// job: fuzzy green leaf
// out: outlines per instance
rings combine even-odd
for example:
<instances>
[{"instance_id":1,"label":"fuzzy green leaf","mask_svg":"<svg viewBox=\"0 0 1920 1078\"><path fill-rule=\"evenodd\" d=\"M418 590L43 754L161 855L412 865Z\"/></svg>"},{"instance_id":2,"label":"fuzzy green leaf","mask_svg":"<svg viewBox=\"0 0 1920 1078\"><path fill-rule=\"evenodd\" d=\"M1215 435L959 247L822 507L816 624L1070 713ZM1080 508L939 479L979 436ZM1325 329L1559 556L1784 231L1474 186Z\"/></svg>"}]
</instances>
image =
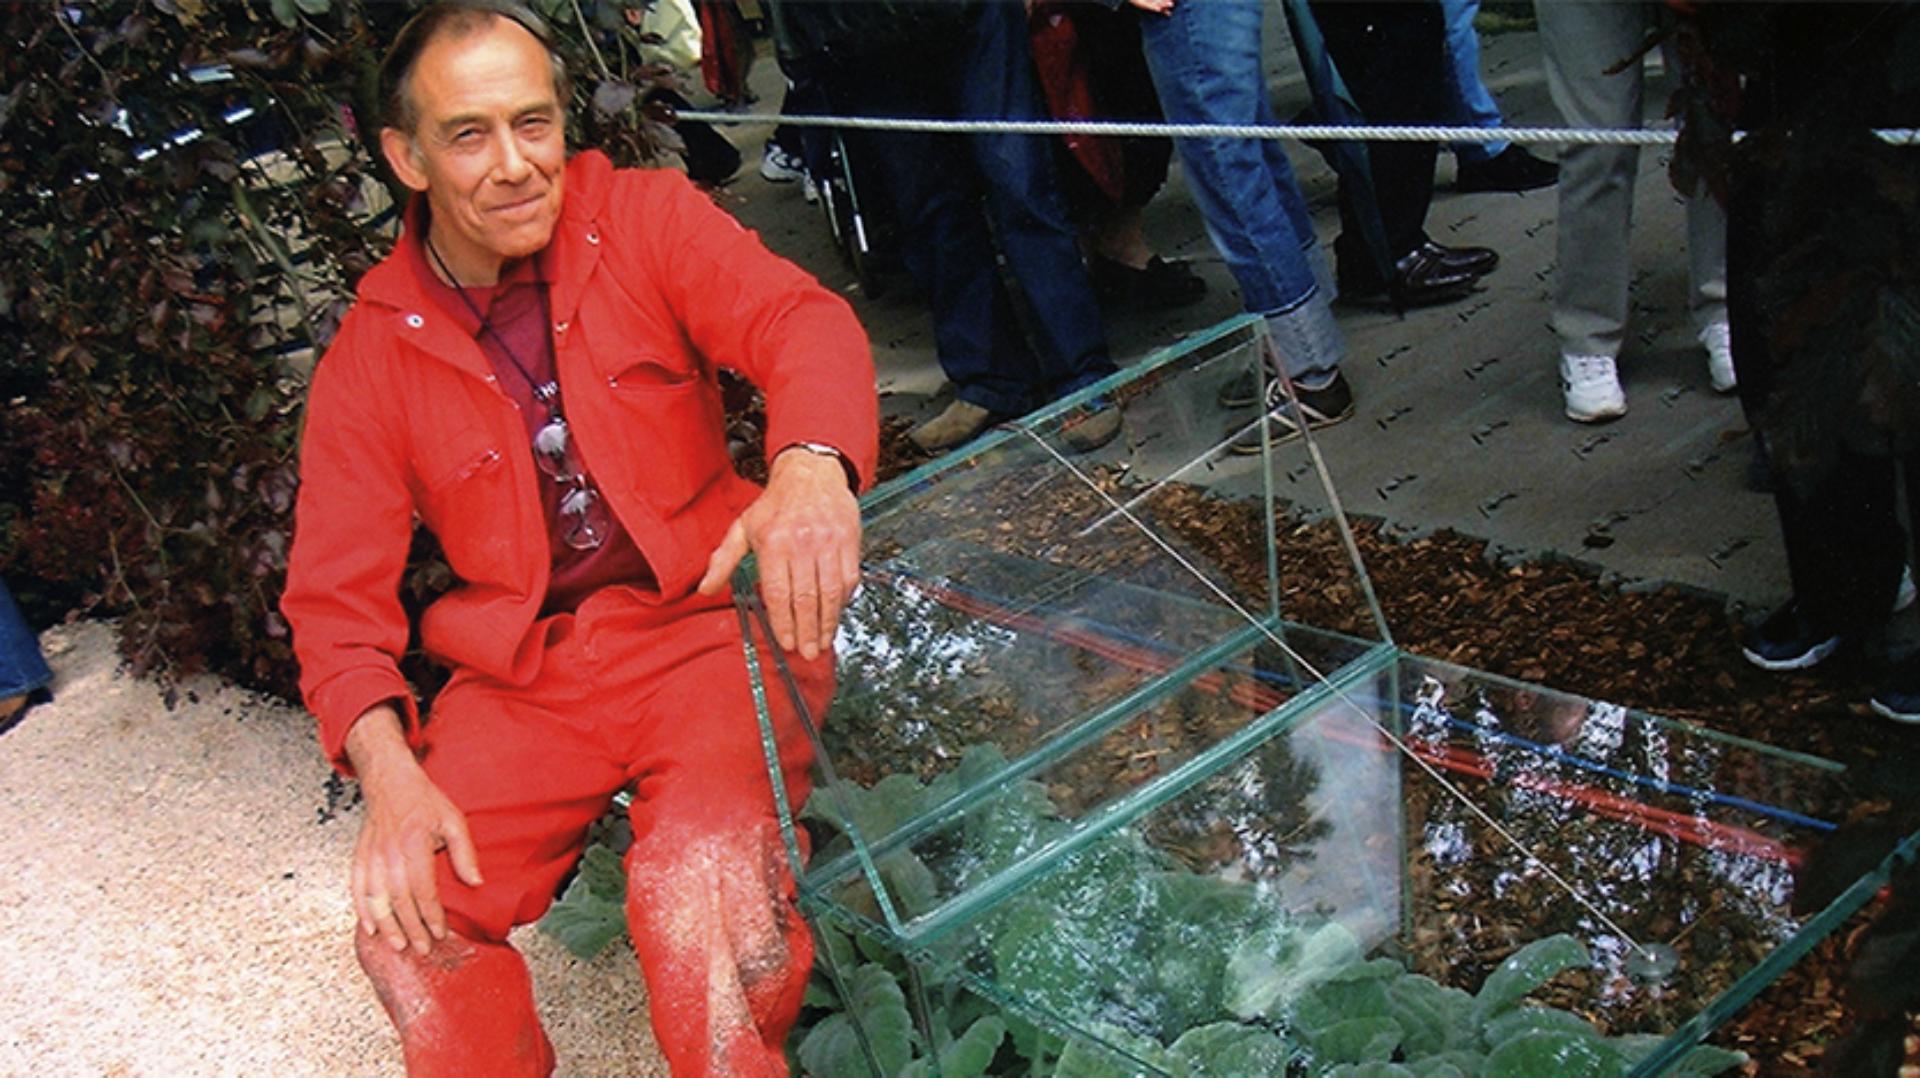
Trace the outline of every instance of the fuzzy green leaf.
<instances>
[{"instance_id":1,"label":"fuzzy green leaf","mask_svg":"<svg viewBox=\"0 0 1920 1078\"><path fill-rule=\"evenodd\" d=\"M1285 1042L1268 1032L1232 1022L1219 1022L1189 1030L1168 1048L1169 1056L1185 1064L1193 1076L1213 1076L1217 1078L1261 1078L1284 1073L1291 1053Z\"/></svg>"},{"instance_id":2,"label":"fuzzy green leaf","mask_svg":"<svg viewBox=\"0 0 1920 1078\"><path fill-rule=\"evenodd\" d=\"M586 849L579 864L577 879L583 882L593 895L617 903L625 902L627 881L620 855L604 844L595 843Z\"/></svg>"},{"instance_id":3,"label":"fuzzy green leaf","mask_svg":"<svg viewBox=\"0 0 1920 1078\"><path fill-rule=\"evenodd\" d=\"M1472 1025L1474 997L1462 990L1441 985L1430 978L1418 975L1404 975L1389 981L1387 991L1390 1013L1407 1033L1401 1047L1410 1060L1434 1056L1449 1050L1477 1048L1476 1028Z\"/></svg>"},{"instance_id":4,"label":"fuzzy green leaf","mask_svg":"<svg viewBox=\"0 0 1920 1078\"><path fill-rule=\"evenodd\" d=\"M1244 940L1228 959L1224 1004L1233 1015L1247 1019L1262 1016L1282 1020L1306 991L1360 960L1359 941L1343 926L1334 921L1306 931L1277 921Z\"/></svg>"},{"instance_id":5,"label":"fuzzy green leaf","mask_svg":"<svg viewBox=\"0 0 1920 1078\"><path fill-rule=\"evenodd\" d=\"M595 895L583 872L570 883L563 895L539 921L539 930L559 940L575 957L592 960L627 929L622 902Z\"/></svg>"},{"instance_id":6,"label":"fuzzy green leaf","mask_svg":"<svg viewBox=\"0 0 1920 1078\"><path fill-rule=\"evenodd\" d=\"M1483 1025L1515 1005L1523 998L1565 970L1589 965L1592 960L1585 946L1571 936L1557 934L1533 942L1507 958L1486 979L1476 997L1476 1021Z\"/></svg>"},{"instance_id":7,"label":"fuzzy green leaf","mask_svg":"<svg viewBox=\"0 0 1920 1078\"><path fill-rule=\"evenodd\" d=\"M953 1041L940 1053L937 1073L928 1059L916 1059L901 1072L900 1078L917 1078L936 1073L942 1078L983 1078L1007 1033L1006 1023L997 1017L984 1017L975 1021L962 1036Z\"/></svg>"},{"instance_id":8,"label":"fuzzy green leaf","mask_svg":"<svg viewBox=\"0 0 1920 1078\"><path fill-rule=\"evenodd\" d=\"M1390 1062L1405 1033L1398 1022L1390 1016L1348 1018L1308 1034L1306 1040L1315 1061L1324 1063Z\"/></svg>"},{"instance_id":9,"label":"fuzzy green leaf","mask_svg":"<svg viewBox=\"0 0 1920 1078\"><path fill-rule=\"evenodd\" d=\"M893 975L882 966L869 964L856 969L848 979L847 988L850 997L846 1011L831 1015L807 1034L797 1052L805 1071L817 1075L863 1075L869 1071L858 1037L863 1031L883 1074L897 1075L913 1056L912 1021L903 994Z\"/></svg>"},{"instance_id":10,"label":"fuzzy green leaf","mask_svg":"<svg viewBox=\"0 0 1920 1078\"><path fill-rule=\"evenodd\" d=\"M1052 1073L1052 1078L1135 1078L1142 1073L1140 1063L1183 1078L1189 1078L1183 1064L1175 1062L1159 1042L1095 1022L1091 1031L1102 1039L1104 1045L1079 1036L1067 1042Z\"/></svg>"},{"instance_id":11,"label":"fuzzy green leaf","mask_svg":"<svg viewBox=\"0 0 1920 1078\"><path fill-rule=\"evenodd\" d=\"M1599 1032L1585 1019L1565 1011L1537 1006L1522 1006L1487 1023L1480 1032L1486 1048L1495 1048L1518 1037L1537 1032L1550 1032L1578 1036L1599 1037Z\"/></svg>"},{"instance_id":12,"label":"fuzzy green leaf","mask_svg":"<svg viewBox=\"0 0 1920 1078\"><path fill-rule=\"evenodd\" d=\"M1509 1040L1489 1054L1485 1063L1485 1078L1616 1078L1627 1069L1628 1063L1623 1055L1598 1037L1557 1031L1536 1031Z\"/></svg>"},{"instance_id":13,"label":"fuzzy green leaf","mask_svg":"<svg viewBox=\"0 0 1920 1078\"><path fill-rule=\"evenodd\" d=\"M1709 1045L1701 1045L1694 1048L1673 1065L1667 1074L1679 1078L1707 1078L1744 1065L1749 1061L1745 1053ZM1640 1062L1666 1042L1666 1038L1648 1034L1616 1036L1608 1041L1631 1064Z\"/></svg>"}]
</instances>

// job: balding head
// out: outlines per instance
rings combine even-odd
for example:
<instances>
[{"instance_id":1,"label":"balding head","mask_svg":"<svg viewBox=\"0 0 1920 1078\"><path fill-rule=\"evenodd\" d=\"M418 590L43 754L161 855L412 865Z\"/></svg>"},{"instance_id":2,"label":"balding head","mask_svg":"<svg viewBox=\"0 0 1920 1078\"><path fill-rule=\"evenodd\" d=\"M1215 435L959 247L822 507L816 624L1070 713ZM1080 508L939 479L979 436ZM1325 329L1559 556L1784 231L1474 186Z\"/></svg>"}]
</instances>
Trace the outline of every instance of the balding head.
<instances>
[{"instance_id":1,"label":"balding head","mask_svg":"<svg viewBox=\"0 0 1920 1078\"><path fill-rule=\"evenodd\" d=\"M397 35L378 71L384 125L412 136L421 120L417 103L411 95L411 80L416 64L427 46L441 39L459 39L489 30L501 18L513 22L533 36L545 48L551 67L556 99L564 106L570 97L570 85L564 60L555 47L552 31L546 21L530 8L516 0L439 0L412 17Z\"/></svg>"}]
</instances>

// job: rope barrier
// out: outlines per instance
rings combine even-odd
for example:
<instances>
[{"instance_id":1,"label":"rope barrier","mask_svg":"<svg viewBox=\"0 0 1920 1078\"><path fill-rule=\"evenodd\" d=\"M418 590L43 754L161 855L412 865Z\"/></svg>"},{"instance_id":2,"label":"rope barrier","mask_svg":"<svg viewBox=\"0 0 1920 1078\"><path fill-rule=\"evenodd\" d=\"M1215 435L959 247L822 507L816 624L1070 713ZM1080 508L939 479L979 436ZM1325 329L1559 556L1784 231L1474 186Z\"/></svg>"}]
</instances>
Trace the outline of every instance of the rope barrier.
<instances>
[{"instance_id":1,"label":"rope barrier","mask_svg":"<svg viewBox=\"0 0 1920 1078\"><path fill-rule=\"evenodd\" d=\"M1673 145L1680 131L1670 126L1635 129L1594 129L1555 127L1493 127L1425 125L1254 125L1155 123L1112 121L1058 121L968 120L802 114L789 115L701 110L676 110L674 118L724 125L768 124L860 130L962 134L1004 133L1046 135L1080 134L1125 137L1220 138L1310 141L1431 142L1505 142L1632 146ZM1920 145L1920 128L1876 129L1874 135L1893 145Z\"/></svg>"}]
</instances>

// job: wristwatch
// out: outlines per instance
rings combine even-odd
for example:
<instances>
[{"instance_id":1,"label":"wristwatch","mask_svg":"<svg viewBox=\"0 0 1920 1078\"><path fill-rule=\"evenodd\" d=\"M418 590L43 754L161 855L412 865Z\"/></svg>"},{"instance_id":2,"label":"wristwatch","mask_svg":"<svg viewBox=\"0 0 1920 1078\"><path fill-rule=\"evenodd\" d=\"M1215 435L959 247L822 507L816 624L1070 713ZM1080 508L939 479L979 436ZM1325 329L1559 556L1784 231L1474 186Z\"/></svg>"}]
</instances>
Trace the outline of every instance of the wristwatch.
<instances>
[{"instance_id":1,"label":"wristwatch","mask_svg":"<svg viewBox=\"0 0 1920 1078\"><path fill-rule=\"evenodd\" d=\"M777 458L780 454L793 449L802 450L812 454L830 457L838 461L845 473L850 491L857 495L860 488L860 478L856 467L847 455L833 446L817 442L801 441L788 444L773 456Z\"/></svg>"}]
</instances>

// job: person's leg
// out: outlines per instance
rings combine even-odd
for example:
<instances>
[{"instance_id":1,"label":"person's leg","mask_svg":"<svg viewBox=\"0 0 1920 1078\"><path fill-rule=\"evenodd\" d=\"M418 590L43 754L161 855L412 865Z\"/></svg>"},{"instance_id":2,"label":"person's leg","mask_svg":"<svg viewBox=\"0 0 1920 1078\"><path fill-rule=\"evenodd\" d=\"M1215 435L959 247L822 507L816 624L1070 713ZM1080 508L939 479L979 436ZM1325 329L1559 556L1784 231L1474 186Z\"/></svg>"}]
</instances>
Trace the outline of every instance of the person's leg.
<instances>
[{"instance_id":1,"label":"person's leg","mask_svg":"<svg viewBox=\"0 0 1920 1078\"><path fill-rule=\"evenodd\" d=\"M798 909L788 850L783 840L734 611L721 607L628 638L609 632L608 648L643 646L653 681L625 748L636 783L631 815L635 840L627 860L629 926L646 980L656 1039L675 1074L785 1075L784 1041L799 1011L813 957L812 936ZM764 637L756 635L789 806L797 813L808 793L812 750L776 672ZM807 705L818 721L833 693L831 656L808 663L789 655Z\"/></svg>"},{"instance_id":2,"label":"person's leg","mask_svg":"<svg viewBox=\"0 0 1920 1078\"><path fill-rule=\"evenodd\" d=\"M1316 237L1290 164L1278 144L1247 140L1182 138L1175 141L1190 190L1213 241L1239 285L1244 309L1284 320L1296 312L1310 312L1315 332L1304 339L1316 345L1287 348L1280 353L1287 373L1296 379L1325 381L1336 372L1343 349L1311 262ZM1179 123L1271 123L1261 62L1260 5L1252 0L1214 0L1176 6L1171 17L1143 19L1142 33L1150 69L1168 120Z\"/></svg>"},{"instance_id":3,"label":"person's leg","mask_svg":"<svg viewBox=\"0 0 1920 1078\"><path fill-rule=\"evenodd\" d=\"M1479 0L1440 0L1444 21L1447 60L1441 119L1446 124L1498 128L1504 123L1502 115L1480 75L1480 43L1474 23L1479 9ZM1510 144L1503 139L1484 142L1456 142L1451 146L1461 164L1485 162L1505 151Z\"/></svg>"},{"instance_id":4,"label":"person's leg","mask_svg":"<svg viewBox=\"0 0 1920 1078\"><path fill-rule=\"evenodd\" d=\"M33 695L42 692L52 678L36 637L21 615L4 581L0 581L0 728L18 716Z\"/></svg>"},{"instance_id":5,"label":"person's leg","mask_svg":"<svg viewBox=\"0 0 1920 1078\"><path fill-rule=\"evenodd\" d=\"M1015 134L966 135L966 143L984 183L996 238L1013 277L1028 301L1037 362L1028 374L1041 400L1051 400L1113 373L1099 309L1061 194L1051 147L1043 136ZM1033 70L1024 6L992 2L980 6L948 77L959 118L1026 121L1049 119Z\"/></svg>"},{"instance_id":6,"label":"person's leg","mask_svg":"<svg viewBox=\"0 0 1920 1078\"><path fill-rule=\"evenodd\" d=\"M1804 482L1780 473L1774 476L1775 496L1792 587L1793 605L1815 635L1859 639L1877 634L1891 608L1907 556L1905 535L1896 513L1896 462L1891 458L1843 453L1822 482Z\"/></svg>"},{"instance_id":7,"label":"person's leg","mask_svg":"<svg viewBox=\"0 0 1920 1078\"><path fill-rule=\"evenodd\" d=\"M865 166L878 178L898 216L903 263L929 300L938 359L959 400L982 410L982 417L1021 415L1032 407L1024 342L1010 325L1011 310L1004 296L991 239L978 205L978 181L968 160L951 139L917 132L872 132L861 140ZM922 72L917 78L891 64L838 71L829 91L834 106L859 116L940 116L946 111Z\"/></svg>"},{"instance_id":8,"label":"person's leg","mask_svg":"<svg viewBox=\"0 0 1920 1078\"><path fill-rule=\"evenodd\" d=\"M435 881L451 932L425 955L392 950L378 939L357 935L355 952L400 1035L410 1074L547 1074L555 1062L537 1015L525 963L505 939L511 927L537 919L548 908L562 879L578 857L587 829L605 810L625 775L599 739L581 650L566 618L556 624L541 674L532 686L512 687L458 675L436 700L423 736L422 765L435 784L464 813L485 883L472 888L455 878L445 851L435 858Z\"/></svg>"},{"instance_id":9,"label":"person's leg","mask_svg":"<svg viewBox=\"0 0 1920 1078\"><path fill-rule=\"evenodd\" d=\"M1428 123L1436 119L1435 88L1446 82L1444 26L1435 0L1370 2L1319 0L1310 7L1324 34L1329 52L1368 122L1377 124ZM1410 142L1376 142L1368 145L1376 196L1390 254L1398 260L1425 243L1424 223L1431 200L1437 145L1425 140Z\"/></svg>"},{"instance_id":10,"label":"person's leg","mask_svg":"<svg viewBox=\"0 0 1920 1078\"><path fill-rule=\"evenodd\" d=\"M356 953L381 1002L400 1035L408 1078L464 1078L469 1075L544 1076L552 1074L556 1060L536 1014L529 971L519 953L506 942L473 940L454 933L437 943L425 958L409 950L396 952L379 939L356 932Z\"/></svg>"},{"instance_id":11,"label":"person's leg","mask_svg":"<svg viewBox=\"0 0 1920 1078\"><path fill-rule=\"evenodd\" d=\"M1563 355L1618 357L1628 314L1629 246L1634 191L1640 148L1578 144L1565 149L1561 162L1554 302L1551 319ZM1642 75L1639 63L1613 74L1607 71L1640 48L1646 17L1640 4L1600 0L1555 0L1535 4L1549 92L1566 124L1577 128L1638 128L1642 122Z\"/></svg>"}]
</instances>

